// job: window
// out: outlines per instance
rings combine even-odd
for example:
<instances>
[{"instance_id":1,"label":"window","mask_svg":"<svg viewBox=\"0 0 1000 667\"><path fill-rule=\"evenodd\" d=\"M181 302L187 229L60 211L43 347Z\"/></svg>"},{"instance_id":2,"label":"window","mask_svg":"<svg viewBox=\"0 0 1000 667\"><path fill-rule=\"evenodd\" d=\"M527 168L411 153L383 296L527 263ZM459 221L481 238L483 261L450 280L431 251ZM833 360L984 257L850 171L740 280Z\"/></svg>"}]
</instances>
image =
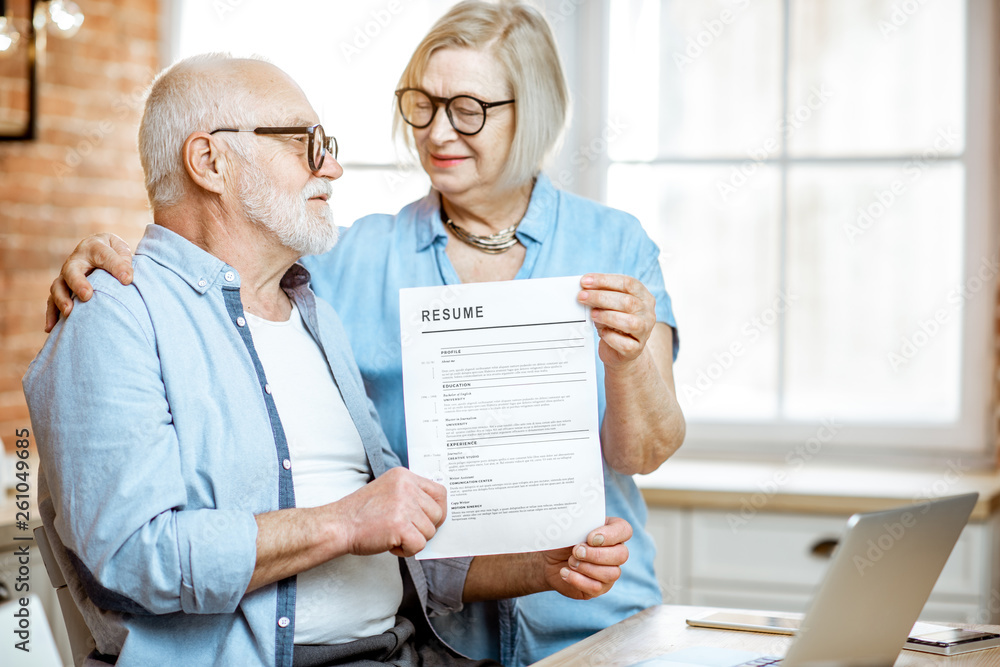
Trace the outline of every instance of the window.
<instances>
[{"instance_id":1,"label":"window","mask_svg":"<svg viewBox=\"0 0 1000 667\"><path fill-rule=\"evenodd\" d=\"M662 250L662 266L680 326L682 349L675 371L677 389L689 423L687 451L781 454L804 442L819 442L829 454L992 460L992 390L997 272L995 191L998 10L991 0L538 0L554 26L575 100L573 124L550 173L557 185L636 214ZM397 164L406 154L391 143L392 91L414 46L452 0L337 2L298 0L279 9L260 0L169 3L170 59L208 50L263 54L299 80L329 131L338 137L345 174L334 186L333 210L340 225L372 212L393 212L425 193L429 183L419 168Z\"/></svg>"},{"instance_id":2,"label":"window","mask_svg":"<svg viewBox=\"0 0 1000 667\"><path fill-rule=\"evenodd\" d=\"M678 319L682 346L675 372L678 393L689 422L689 450L781 453L822 433L830 453L856 455L948 456L960 451L966 460L993 458L990 419L997 272L995 190L996 8L988 1L934 3L915 0L612 0L599 11L579 12L580 35L599 45L607 105L579 134L607 138L593 185L609 204L637 215L661 249L664 273Z\"/></svg>"},{"instance_id":3,"label":"window","mask_svg":"<svg viewBox=\"0 0 1000 667\"><path fill-rule=\"evenodd\" d=\"M290 74L302 87L328 132L338 138L344 174L335 184L331 204L336 222L345 227L364 214L393 213L426 193L430 182L415 163L410 164L406 150L395 146L391 138L394 92L399 76L420 39L453 2L445 0L387 0L360 2L331 2L323 0L298 0L280 6L260 0L218 0L211 2L184 0L166 5L169 41L166 62L203 52L225 51L238 55L260 54Z\"/></svg>"}]
</instances>

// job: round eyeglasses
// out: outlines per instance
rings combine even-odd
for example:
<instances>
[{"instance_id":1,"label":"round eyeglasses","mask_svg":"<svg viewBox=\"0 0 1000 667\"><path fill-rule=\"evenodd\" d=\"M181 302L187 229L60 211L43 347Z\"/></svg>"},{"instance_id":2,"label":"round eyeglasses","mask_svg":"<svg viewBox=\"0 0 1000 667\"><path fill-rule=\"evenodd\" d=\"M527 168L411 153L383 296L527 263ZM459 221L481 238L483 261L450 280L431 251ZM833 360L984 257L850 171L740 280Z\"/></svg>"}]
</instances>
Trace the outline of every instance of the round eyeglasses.
<instances>
[{"instance_id":1,"label":"round eyeglasses","mask_svg":"<svg viewBox=\"0 0 1000 667\"><path fill-rule=\"evenodd\" d=\"M458 133L468 136L474 135L481 131L485 125L487 109L514 103L514 99L496 102L485 102L469 95L460 95L449 98L433 96L420 89L414 88L405 88L395 91L400 113L405 121L412 126L419 129L427 128L432 122L439 106L444 106L446 114L452 126Z\"/></svg>"},{"instance_id":2,"label":"round eyeglasses","mask_svg":"<svg viewBox=\"0 0 1000 667\"><path fill-rule=\"evenodd\" d=\"M293 127L259 127L252 129L220 128L212 131L208 134L214 134L218 132L252 132L259 135L304 135L308 136L307 157L310 170L316 172L321 170L327 153L332 154L334 159L338 159L339 147L336 139L333 135L327 136L321 124L316 124L311 126Z\"/></svg>"}]
</instances>

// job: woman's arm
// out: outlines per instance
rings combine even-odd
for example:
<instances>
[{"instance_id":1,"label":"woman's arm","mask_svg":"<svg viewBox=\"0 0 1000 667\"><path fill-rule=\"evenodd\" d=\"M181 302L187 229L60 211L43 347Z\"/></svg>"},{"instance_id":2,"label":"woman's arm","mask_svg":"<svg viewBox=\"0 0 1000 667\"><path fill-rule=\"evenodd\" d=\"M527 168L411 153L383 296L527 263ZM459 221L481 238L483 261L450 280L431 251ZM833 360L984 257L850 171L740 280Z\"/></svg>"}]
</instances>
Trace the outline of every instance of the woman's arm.
<instances>
[{"instance_id":1,"label":"woman's arm","mask_svg":"<svg viewBox=\"0 0 1000 667\"><path fill-rule=\"evenodd\" d=\"M686 428L684 418L677 400L672 371L673 328L656 320L655 299L639 280L626 276L610 274L586 274L581 280L580 302L592 308L592 315L600 337L599 355L605 366L606 411L601 429L604 457L613 469L622 474L647 474L657 469L683 442Z\"/></svg>"}]
</instances>

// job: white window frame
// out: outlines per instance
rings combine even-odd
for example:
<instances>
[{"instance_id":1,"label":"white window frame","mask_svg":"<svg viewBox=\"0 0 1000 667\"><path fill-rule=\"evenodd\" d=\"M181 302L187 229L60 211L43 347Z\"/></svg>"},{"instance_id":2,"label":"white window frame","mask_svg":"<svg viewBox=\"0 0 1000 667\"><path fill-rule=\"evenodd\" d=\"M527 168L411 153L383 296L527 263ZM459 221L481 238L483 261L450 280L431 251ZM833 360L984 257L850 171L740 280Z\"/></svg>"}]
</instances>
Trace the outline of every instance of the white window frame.
<instances>
[{"instance_id":1,"label":"white window frame","mask_svg":"<svg viewBox=\"0 0 1000 667\"><path fill-rule=\"evenodd\" d=\"M995 417L996 337L997 281L995 273L980 290L981 297L966 301L963 311L960 417L954 422L940 427L902 423L837 424L835 438L829 438L830 424L777 421L766 423L724 423L689 420L687 441L680 455L689 456L779 460L804 447L823 449L823 459L892 463L935 464L959 458L969 467L990 468L997 466ZM1000 183L997 101L1000 95L1000 10L992 0L967 0L968 34L967 65L966 146L959 160L965 167L965 228L963 274L967 279L984 258L996 254ZM573 120L562 151L550 168L552 175L567 171L574 176L565 187L575 193L602 201L607 200L607 172L612 163L605 149L594 158L589 148L600 148L603 129L609 126L607 106L592 100L608 100L608 29L613 0L545 0L545 10L556 31L575 104ZM683 364L683 339L697 333L685 330L683 313L677 315L682 346L678 362ZM580 155L588 157L586 166L580 166ZM789 12L790 0L785 1L785 12Z\"/></svg>"}]
</instances>

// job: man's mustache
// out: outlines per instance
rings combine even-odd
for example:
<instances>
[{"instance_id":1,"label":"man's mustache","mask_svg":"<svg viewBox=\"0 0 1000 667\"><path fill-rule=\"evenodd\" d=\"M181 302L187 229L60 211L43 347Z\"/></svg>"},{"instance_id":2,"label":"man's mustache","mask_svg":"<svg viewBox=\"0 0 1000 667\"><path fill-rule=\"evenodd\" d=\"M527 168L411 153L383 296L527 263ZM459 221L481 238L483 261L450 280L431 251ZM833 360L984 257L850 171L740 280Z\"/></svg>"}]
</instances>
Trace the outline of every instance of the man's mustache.
<instances>
[{"instance_id":1,"label":"man's mustache","mask_svg":"<svg viewBox=\"0 0 1000 667\"><path fill-rule=\"evenodd\" d=\"M307 200L317 196L325 194L329 200L332 195L332 184L328 181L324 179L316 179L309 182L302 192L303 199Z\"/></svg>"}]
</instances>

